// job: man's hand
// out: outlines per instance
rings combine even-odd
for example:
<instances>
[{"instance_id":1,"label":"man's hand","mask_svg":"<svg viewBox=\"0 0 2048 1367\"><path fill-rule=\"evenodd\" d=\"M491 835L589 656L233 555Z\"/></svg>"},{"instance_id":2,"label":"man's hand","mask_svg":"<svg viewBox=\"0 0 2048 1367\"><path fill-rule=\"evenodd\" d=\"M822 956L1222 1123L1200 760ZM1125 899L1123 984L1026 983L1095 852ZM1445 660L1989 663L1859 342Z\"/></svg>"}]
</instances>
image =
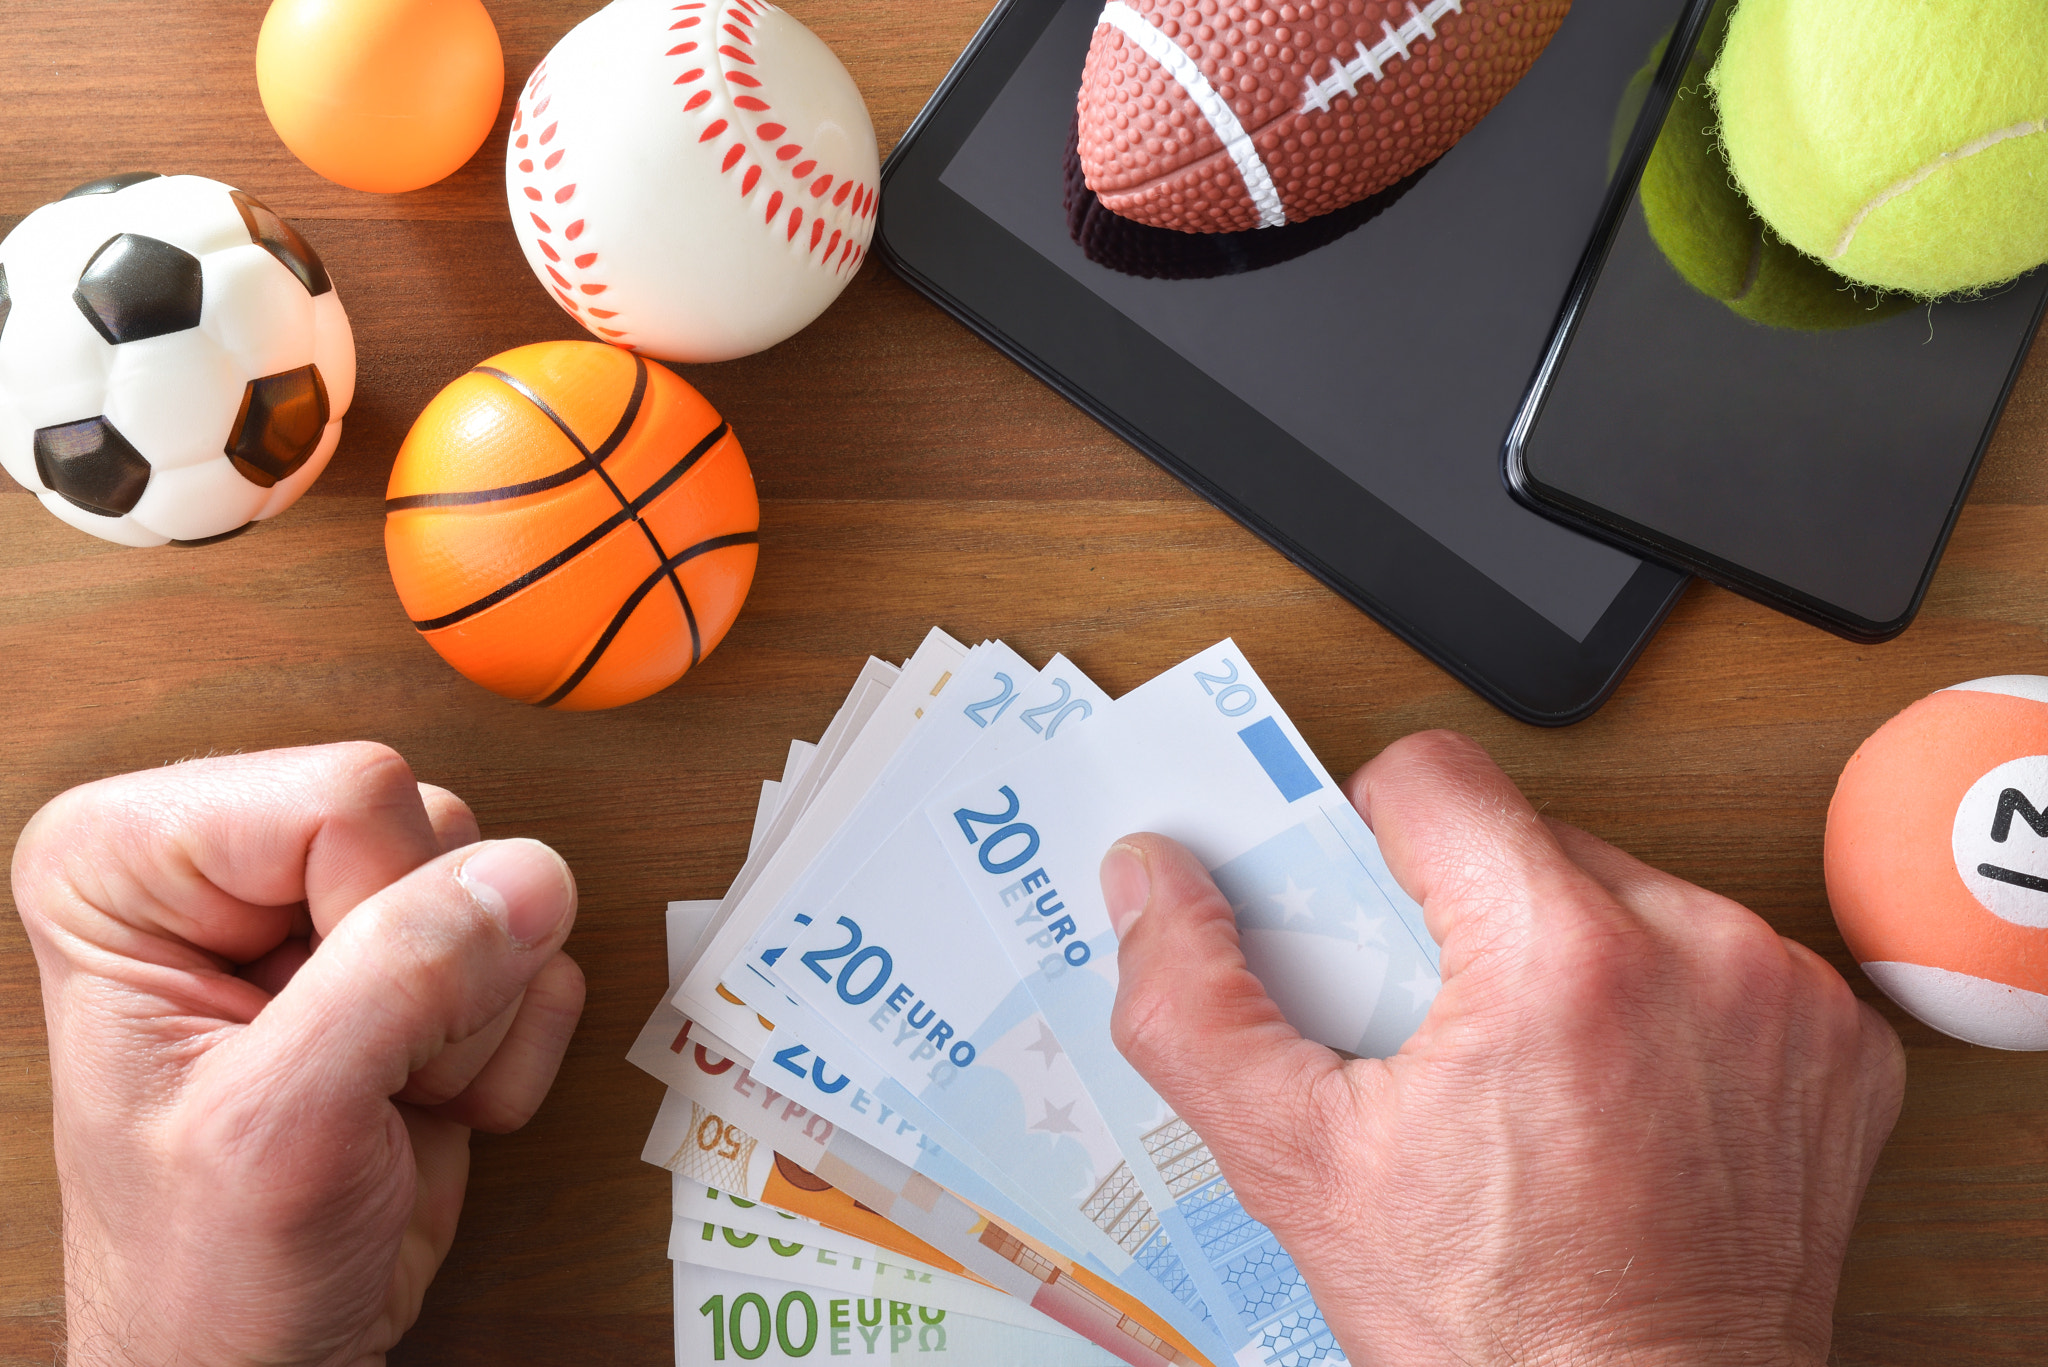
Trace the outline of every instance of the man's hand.
<instances>
[{"instance_id":1,"label":"man's hand","mask_svg":"<svg viewBox=\"0 0 2048 1367\"><path fill-rule=\"evenodd\" d=\"M1115 1042L1169 1103L1202 1134L1245 1207L1285 1243L1354 1364L1539 1367L1825 1363L1844 1248L1862 1193L1901 1104L1905 1065L1896 1036L1823 960L1737 904L1653 869L1577 829L1541 818L1481 749L1463 738L1435 732L1394 744L1346 784L1398 880L1422 905L1442 952L1444 986L1422 1028L1393 1059L1349 1062L1296 1034L1245 966L1230 908L1190 854L1162 836L1131 836L1104 859L1102 884L1121 942Z\"/></svg>"},{"instance_id":2,"label":"man's hand","mask_svg":"<svg viewBox=\"0 0 2048 1367\"><path fill-rule=\"evenodd\" d=\"M575 883L558 855L532 840L477 842L476 820L452 793L416 783L402 759L384 747L359 743L193 762L90 784L56 797L25 828L13 857L13 892L39 961L51 1051L57 1160L63 1193L70 1356L72 1364L343 1364L377 1362L410 1324L454 1234L466 1180L470 1129L517 1129L544 1099L582 1006L582 974L560 949L575 916Z\"/></svg>"}]
</instances>

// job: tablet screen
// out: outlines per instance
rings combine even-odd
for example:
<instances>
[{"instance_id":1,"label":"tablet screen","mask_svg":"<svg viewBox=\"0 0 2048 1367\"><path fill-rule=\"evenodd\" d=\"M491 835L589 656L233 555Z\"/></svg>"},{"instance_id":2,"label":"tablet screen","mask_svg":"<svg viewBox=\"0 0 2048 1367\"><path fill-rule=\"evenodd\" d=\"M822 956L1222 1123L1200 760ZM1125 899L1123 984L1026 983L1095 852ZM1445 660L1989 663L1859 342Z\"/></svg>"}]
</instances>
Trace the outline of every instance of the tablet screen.
<instances>
[{"instance_id":1,"label":"tablet screen","mask_svg":"<svg viewBox=\"0 0 2048 1367\"><path fill-rule=\"evenodd\" d=\"M1120 257L1070 227L1065 159L1083 63L1103 0L1065 0L939 178L943 185L1566 634L1583 643L1641 562L1519 507L1501 486L1500 450L1602 206L1611 140L1624 90L1683 7L1675 1L1579 0L1543 56L1494 113L1380 211L1237 236L1277 242L1265 234L1332 234L1293 258L1260 265L1239 255L1236 273L1200 278L1146 278L1159 263Z\"/></svg>"}]
</instances>

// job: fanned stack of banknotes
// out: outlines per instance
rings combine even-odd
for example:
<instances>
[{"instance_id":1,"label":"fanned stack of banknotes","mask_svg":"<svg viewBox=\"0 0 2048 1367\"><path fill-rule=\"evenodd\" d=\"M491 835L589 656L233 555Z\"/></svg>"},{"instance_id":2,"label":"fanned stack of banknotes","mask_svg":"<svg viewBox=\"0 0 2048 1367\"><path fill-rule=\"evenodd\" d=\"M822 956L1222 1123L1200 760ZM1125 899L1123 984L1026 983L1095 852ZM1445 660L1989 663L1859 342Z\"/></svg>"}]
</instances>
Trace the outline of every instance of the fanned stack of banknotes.
<instances>
[{"instance_id":1,"label":"fanned stack of banknotes","mask_svg":"<svg viewBox=\"0 0 2048 1367\"><path fill-rule=\"evenodd\" d=\"M749 857L723 900L669 906L670 988L628 1056L670 1086L642 1155L673 1174L672 1258L678 1364L901 1358L1021 1367L1342 1364L1345 1360L1288 1252L1244 1210L1203 1142L1128 1065L1110 1041L1118 946L1098 887L1098 863L1116 838L1141 829L1176 837L1209 867L1234 908L1247 961L1297 1029L1332 1048L1363 1057L1390 1054L1418 1025L1439 988L1437 954L1418 909L1390 877L1373 837L1234 643L1226 640L1113 701L1062 656L1037 669L999 641L968 648L936 628L901 668L871 658L822 738L793 744L781 778L764 782Z\"/></svg>"}]
</instances>

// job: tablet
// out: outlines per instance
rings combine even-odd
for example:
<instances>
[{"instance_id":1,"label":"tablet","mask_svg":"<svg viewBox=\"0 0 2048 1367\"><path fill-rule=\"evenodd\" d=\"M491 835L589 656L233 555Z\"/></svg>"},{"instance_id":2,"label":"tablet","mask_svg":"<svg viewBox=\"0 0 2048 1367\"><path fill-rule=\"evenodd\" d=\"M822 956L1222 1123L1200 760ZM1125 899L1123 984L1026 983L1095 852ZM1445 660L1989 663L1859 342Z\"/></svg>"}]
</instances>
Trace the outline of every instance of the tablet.
<instances>
[{"instance_id":1,"label":"tablet","mask_svg":"<svg viewBox=\"0 0 2048 1367\"><path fill-rule=\"evenodd\" d=\"M1503 710L1532 724L1559 725L1587 717L1612 691L1688 581L1683 573L1633 557L1518 506L1501 484L1499 453L1609 193L1607 161L1618 96L1684 7L1676 0L1578 0L1544 56L1490 116L1432 167L1362 206L1298 225L1210 238L1135 228L1093 208L1068 159L1080 73L1103 0L1010 0L998 7L887 163L877 241L886 261L904 277L1032 372Z\"/></svg>"}]
</instances>

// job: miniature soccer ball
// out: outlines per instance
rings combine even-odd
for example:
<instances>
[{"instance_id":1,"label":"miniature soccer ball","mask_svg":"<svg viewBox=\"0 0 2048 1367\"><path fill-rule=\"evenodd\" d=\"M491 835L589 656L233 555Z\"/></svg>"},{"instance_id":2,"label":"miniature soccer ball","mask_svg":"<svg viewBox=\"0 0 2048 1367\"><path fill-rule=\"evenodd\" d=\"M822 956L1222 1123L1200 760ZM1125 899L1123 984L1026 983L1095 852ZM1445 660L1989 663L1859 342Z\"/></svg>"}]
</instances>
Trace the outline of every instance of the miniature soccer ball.
<instances>
[{"instance_id":1,"label":"miniature soccer ball","mask_svg":"<svg viewBox=\"0 0 2048 1367\"><path fill-rule=\"evenodd\" d=\"M203 542L229 536L290 506L316 478L334 451L353 390L356 361L349 323L320 259L289 225L252 196L205 177L130 173L84 184L26 217L0 244L0 465L64 522L105 539L132 546Z\"/></svg>"}]
</instances>

